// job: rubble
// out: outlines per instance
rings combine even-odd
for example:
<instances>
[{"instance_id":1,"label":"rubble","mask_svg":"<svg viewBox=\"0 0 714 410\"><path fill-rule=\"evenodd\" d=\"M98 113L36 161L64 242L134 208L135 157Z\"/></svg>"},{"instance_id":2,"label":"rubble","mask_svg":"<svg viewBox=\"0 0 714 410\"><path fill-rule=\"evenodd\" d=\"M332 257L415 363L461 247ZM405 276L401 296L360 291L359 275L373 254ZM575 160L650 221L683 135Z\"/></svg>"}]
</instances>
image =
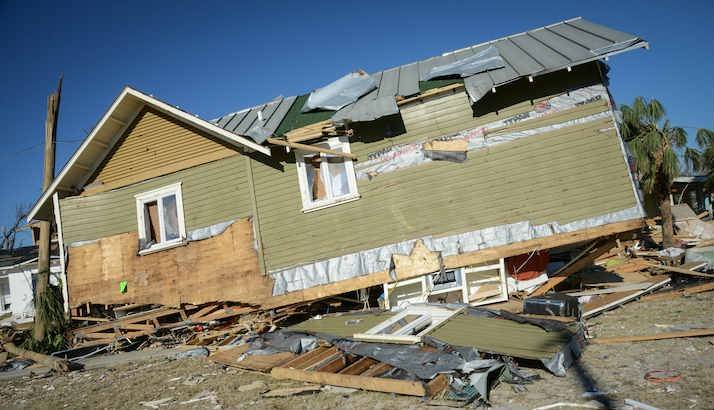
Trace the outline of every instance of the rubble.
<instances>
[{"instance_id":1,"label":"rubble","mask_svg":"<svg viewBox=\"0 0 714 410\"><path fill-rule=\"evenodd\" d=\"M546 253L528 253L505 261L508 296L487 301L485 307L470 306L457 299L454 304L415 299L383 309L367 308L371 293L348 294L272 309L240 304L221 302L175 307L155 305L132 305L108 307L86 306L85 316L72 317L76 326L70 331L72 348L57 355L65 359L47 356L52 362L36 361L62 371L52 363L134 349L182 347L174 358L199 357L232 368L310 384L298 387L272 388L260 379L237 387L240 392L256 391L265 398L287 397L297 394L316 394L324 390L339 394L365 390L428 398L430 403L489 403L489 391L500 383L524 386L531 379L521 366L530 367L535 361L559 377L585 353L588 344L628 343L673 338L705 337L714 335L708 325L655 325L668 331L653 334L590 338L589 319L625 304L679 298L714 290L712 266L702 261L687 262L686 252L658 252L658 230L652 224L633 237L610 236ZM397 260L397 269L423 269L426 278L442 264L418 244L410 255ZM177 404L208 403L220 409L216 395L208 389ZM173 405L173 397L140 403L145 407L158 408ZM179 379L183 385L194 386L205 383L206 377L194 375ZM697 242L683 242L688 249L700 249ZM16 354L11 345L5 344L7 352ZM592 402L579 406L596 407Z\"/></svg>"}]
</instances>

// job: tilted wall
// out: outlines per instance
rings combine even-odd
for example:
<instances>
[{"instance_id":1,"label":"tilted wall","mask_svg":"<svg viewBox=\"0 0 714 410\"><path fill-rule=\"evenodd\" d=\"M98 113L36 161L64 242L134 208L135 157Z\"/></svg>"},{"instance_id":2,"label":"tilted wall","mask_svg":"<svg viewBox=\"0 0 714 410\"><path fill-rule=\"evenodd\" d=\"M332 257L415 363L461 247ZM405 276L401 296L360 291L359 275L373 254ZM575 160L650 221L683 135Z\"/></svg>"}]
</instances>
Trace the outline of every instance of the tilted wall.
<instances>
[{"instance_id":1,"label":"tilted wall","mask_svg":"<svg viewBox=\"0 0 714 410\"><path fill-rule=\"evenodd\" d=\"M257 207L267 270L277 270L428 235L439 236L523 221L539 224L550 222L563 224L637 206L636 198L613 120L609 118L569 127L472 152L464 163L432 162L376 176L373 180L358 179L359 200L303 214L293 154L282 154L280 170L253 160ZM553 92L530 99L526 91L520 100L476 118L465 93L460 92L401 107L406 133L390 138L363 138L371 142L360 141L361 134L352 138L351 151L363 160L371 153L397 144L442 136L526 112L550 96L566 92L564 84L544 84ZM518 130L543 126L610 110L609 100L596 100L557 114L513 125L507 130ZM582 79L580 86L600 82L589 77ZM537 88L537 84L522 86Z\"/></svg>"}]
</instances>

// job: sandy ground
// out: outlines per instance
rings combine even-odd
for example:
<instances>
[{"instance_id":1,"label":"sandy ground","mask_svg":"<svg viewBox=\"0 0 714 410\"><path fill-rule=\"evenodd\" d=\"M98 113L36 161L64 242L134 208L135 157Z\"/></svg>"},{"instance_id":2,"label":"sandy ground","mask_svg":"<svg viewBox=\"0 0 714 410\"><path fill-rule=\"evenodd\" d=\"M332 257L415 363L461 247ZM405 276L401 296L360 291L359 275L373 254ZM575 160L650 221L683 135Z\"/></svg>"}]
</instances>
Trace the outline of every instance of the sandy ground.
<instances>
[{"instance_id":1,"label":"sandy ground","mask_svg":"<svg viewBox=\"0 0 714 410\"><path fill-rule=\"evenodd\" d=\"M265 375L220 366L202 358L175 359L145 355L129 363L53 376L27 376L0 381L0 408L63 409L150 409L142 403L169 398L160 409L231 409L236 408L267 409L355 409L436 408L418 398L368 392L323 391L315 394L269 399L261 396L262 390L302 386L300 382L276 381ZM625 398L633 399L664 409L714 409L714 337L687 338L614 345L589 345L578 365L570 369L566 377L558 378L540 369L527 369L543 377L518 393L511 385L502 384L492 391L491 402L495 408L526 409L558 402L588 403L592 398L583 397L583 392L596 388L607 396L600 396L598 400L620 408ZM671 325L714 326L714 291L684 299L654 302L635 302L590 320L589 325L592 335L598 337L650 334L680 329L665 327ZM644 374L653 369L674 369L682 374L681 380L669 383L652 383L644 379ZM257 380L266 384L262 387L241 392ZM182 402L201 397L205 399L183 404Z\"/></svg>"}]
</instances>

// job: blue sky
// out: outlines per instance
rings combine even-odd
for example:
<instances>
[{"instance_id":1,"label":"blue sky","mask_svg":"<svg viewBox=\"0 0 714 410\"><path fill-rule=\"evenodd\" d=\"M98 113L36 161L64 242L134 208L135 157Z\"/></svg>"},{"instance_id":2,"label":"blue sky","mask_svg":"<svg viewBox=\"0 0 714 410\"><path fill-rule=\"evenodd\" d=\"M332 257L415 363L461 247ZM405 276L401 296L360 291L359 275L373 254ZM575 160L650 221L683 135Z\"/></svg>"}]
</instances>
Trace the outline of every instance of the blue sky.
<instances>
[{"instance_id":1,"label":"blue sky","mask_svg":"<svg viewBox=\"0 0 714 410\"><path fill-rule=\"evenodd\" d=\"M345 6L337 2L244 2L172 1L72 2L57 8L57 2L13 2L0 0L0 179L0 225L10 223L16 204L34 202L41 192L43 128L47 95L54 89L60 72L65 74L58 130L57 167L58 171L125 85L131 85L207 119L283 96L305 93L359 67L371 72L577 16L641 36L651 43L650 51L638 50L611 58L611 88L617 103L630 103L635 96L657 97L665 106L674 125L714 128L714 3L710 0L684 2L662 1L534 2L428 1L391 2L363 0ZM687 127L692 139L695 129Z\"/></svg>"}]
</instances>

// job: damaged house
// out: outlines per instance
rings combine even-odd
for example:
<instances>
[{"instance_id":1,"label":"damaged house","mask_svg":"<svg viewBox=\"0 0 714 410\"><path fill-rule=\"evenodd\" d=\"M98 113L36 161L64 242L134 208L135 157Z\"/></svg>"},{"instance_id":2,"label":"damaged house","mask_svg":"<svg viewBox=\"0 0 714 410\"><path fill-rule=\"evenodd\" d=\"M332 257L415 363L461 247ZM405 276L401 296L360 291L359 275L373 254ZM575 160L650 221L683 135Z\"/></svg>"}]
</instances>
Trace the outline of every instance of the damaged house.
<instances>
[{"instance_id":1,"label":"damaged house","mask_svg":"<svg viewBox=\"0 0 714 410\"><path fill-rule=\"evenodd\" d=\"M136 89L125 87L31 211L30 219L55 219L61 244L60 254L70 308L91 304L199 304L214 301L232 301L269 308L313 300L360 289L380 287L385 307L411 302L463 302L475 305L508 299L507 278L523 265L509 263L509 258L641 228L643 211L616 122L605 62L610 55L649 46L642 38L577 18L371 74L357 71L304 95L278 99L206 121Z\"/></svg>"}]
</instances>

